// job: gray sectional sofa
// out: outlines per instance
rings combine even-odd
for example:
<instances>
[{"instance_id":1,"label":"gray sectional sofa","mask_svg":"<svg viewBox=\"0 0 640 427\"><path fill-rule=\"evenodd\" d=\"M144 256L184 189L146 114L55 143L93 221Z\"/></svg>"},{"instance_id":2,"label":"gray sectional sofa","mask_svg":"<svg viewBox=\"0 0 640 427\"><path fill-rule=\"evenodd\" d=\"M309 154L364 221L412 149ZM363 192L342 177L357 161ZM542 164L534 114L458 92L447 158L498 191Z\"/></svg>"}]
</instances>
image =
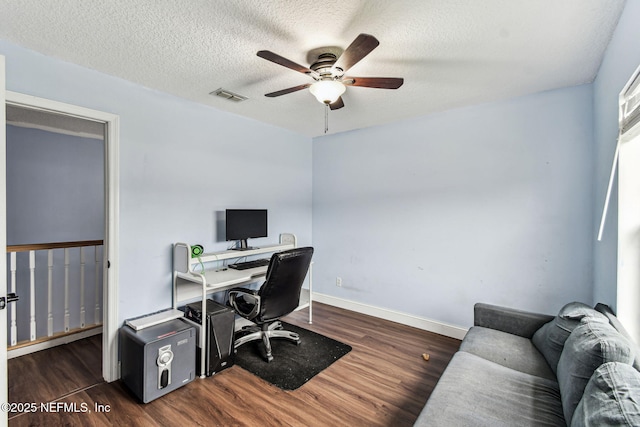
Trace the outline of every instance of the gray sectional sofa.
<instances>
[{"instance_id":1,"label":"gray sectional sofa","mask_svg":"<svg viewBox=\"0 0 640 427\"><path fill-rule=\"evenodd\" d=\"M580 303L571 303L562 308L557 316L546 315L479 303L474 306L474 326L469 331L437 384L416 422L416 426L640 426L640 373L636 346L609 307L598 303L595 309Z\"/></svg>"}]
</instances>

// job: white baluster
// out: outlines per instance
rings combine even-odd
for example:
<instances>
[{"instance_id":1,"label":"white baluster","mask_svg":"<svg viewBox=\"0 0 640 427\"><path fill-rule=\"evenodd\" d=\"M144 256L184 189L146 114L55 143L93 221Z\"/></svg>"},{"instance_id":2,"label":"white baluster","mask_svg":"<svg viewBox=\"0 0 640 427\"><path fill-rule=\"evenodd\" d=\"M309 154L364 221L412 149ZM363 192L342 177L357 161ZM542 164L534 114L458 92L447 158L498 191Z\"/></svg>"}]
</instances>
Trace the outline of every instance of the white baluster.
<instances>
[{"instance_id":1,"label":"white baluster","mask_svg":"<svg viewBox=\"0 0 640 427\"><path fill-rule=\"evenodd\" d=\"M64 331L67 332L69 331L70 318L69 309L69 249L65 247L64 252L65 271L64 288Z\"/></svg>"},{"instance_id":2,"label":"white baluster","mask_svg":"<svg viewBox=\"0 0 640 427\"><path fill-rule=\"evenodd\" d=\"M84 298L85 292L85 247L80 247L80 327L83 328L85 327L85 296Z\"/></svg>"},{"instance_id":3,"label":"white baluster","mask_svg":"<svg viewBox=\"0 0 640 427\"><path fill-rule=\"evenodd\" d=\"M29 258L30 280L30 340L33 341L36 339L36 330L35 307L35 251L31 250L33 251L29 251Z\"/></svg>"},{"instance_id":4,"label":"white baluster","mask_svg":"<svg viewBox=\"0 0 640 427\"><path fill-rule=\"evenodd\" d=\"M47 331L48 336L53 336L53 319L52 300L53 274L53 250L49 248L48 253L48 317L47 321L48 326Z\"/></svg>"},{"instance_id":5,"label":"white baluster","mask_svg":"<svg viewBox=\"0 0 640 427\"><path fill-rule=\"evenodd\" d=\"M100 305L99 301L100 289L99 282L100 274L99 263L98 250L98 246L94 246L95 262L95 308L94 312L95 316L94 319L95 319L94 323L99 324L102 322L100 310Z\"/></svg>"},{"instance_id":6,"label":"white baluster","mask_svg":"<svg viewBox=\"0 0 640 427\"><path fill-rule=\"evenodd\" d=\"M17 312L16 307L17 304L12 304L11 307L10 334L10 340L11 346L17 345L17 327L16 316ZM10 292L16 294L16 269L17 271L16 262L16 252L12 252L10 255L10 265L11 279Z\"/></svg>"}]
</instances>

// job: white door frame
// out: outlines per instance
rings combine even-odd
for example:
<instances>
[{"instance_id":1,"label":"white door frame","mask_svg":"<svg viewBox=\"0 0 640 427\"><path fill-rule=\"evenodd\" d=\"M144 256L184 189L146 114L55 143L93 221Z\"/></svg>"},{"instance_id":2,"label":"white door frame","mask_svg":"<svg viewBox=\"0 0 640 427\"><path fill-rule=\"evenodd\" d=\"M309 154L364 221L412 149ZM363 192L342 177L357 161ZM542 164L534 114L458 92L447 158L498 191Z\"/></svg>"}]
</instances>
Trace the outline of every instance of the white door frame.
<instances>
[{"instance_id":1,"label":"white door frame","mask_svg":"<svg viewBox=\"0 0 640 427\"><path fill-rule=\"evenodd\" d=\"M118 365L118 346L117 333L119 328L118 321L118 280L119 192L119 116L112 114L64 103L10 91L6 91L6 104L29 109L68 115L105 124L105 184L107 190L105 196L105 240L103 262L103 345L102 367L104 380L111 383L119 378ZM3 160L0 172L3 181L6 174L6 159ZM3 360L6 364L6 339L4 339L5 351L3 355ZM6 205L2 206L2 215L6 215ZM4 266L6 271L6 254L4 260ZM6 181L2 190L6 192ZM5 156L5 150L2 150L2 156ZM3 267L0 263L0 274Z\"/></svg>"},{"instance_id":2,"label":"white door frame","mask_svg":"<svg viewBox=\"0 0 640 427\"><path fill-rule=\"evenodd\" d=\"M0 54L0 168L0 266L0 297L6 297L7 292L6 249L6 122L5 103L4 99L5 95L5 57ZM7 315L8 309L0 310L0 404L8 403L7 346ZM0 411L0 426L6 426L8 423L8 412L3 407Z\"/></svg>"}]
</instances>

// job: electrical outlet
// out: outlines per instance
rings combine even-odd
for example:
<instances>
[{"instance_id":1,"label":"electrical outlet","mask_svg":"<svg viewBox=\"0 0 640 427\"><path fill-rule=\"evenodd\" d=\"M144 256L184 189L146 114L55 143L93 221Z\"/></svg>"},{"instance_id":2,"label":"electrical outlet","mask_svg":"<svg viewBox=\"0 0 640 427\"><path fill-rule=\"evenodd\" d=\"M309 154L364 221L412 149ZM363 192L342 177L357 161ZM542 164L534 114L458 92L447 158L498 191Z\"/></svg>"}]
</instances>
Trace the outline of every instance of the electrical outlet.
<instances>
[{"instance_id":1,"label":"electrical outlet","mask_svg":"<svg viewBox=\"0 0 640 427\"><path fill-rule=\"evenodd\" d=\"M342 287L342 278L340 277L336 277L336 286L341 287Z\"/></svg>"}]
</instances>

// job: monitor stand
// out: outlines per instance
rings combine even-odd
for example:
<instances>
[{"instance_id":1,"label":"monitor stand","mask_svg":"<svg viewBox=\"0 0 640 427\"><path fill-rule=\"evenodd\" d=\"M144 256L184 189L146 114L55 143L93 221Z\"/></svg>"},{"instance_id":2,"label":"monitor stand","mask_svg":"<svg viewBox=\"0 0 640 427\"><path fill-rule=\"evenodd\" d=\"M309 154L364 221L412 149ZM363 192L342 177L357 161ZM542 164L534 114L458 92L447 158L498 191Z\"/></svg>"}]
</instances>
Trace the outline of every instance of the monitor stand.
<instances>
[{"instance_id":1,"label":"monitor stand","mask_svg":"<svg viewBox=\"0 0 640 427\"><path fill-rule=\"evenodd\" d=\"M238 241L239 243L236 248L232 248L232 250L243 251L255 249L259 249L257 248L248 246L247 241L247 239L243 239Z\"/></svg>"}]
</instances>

